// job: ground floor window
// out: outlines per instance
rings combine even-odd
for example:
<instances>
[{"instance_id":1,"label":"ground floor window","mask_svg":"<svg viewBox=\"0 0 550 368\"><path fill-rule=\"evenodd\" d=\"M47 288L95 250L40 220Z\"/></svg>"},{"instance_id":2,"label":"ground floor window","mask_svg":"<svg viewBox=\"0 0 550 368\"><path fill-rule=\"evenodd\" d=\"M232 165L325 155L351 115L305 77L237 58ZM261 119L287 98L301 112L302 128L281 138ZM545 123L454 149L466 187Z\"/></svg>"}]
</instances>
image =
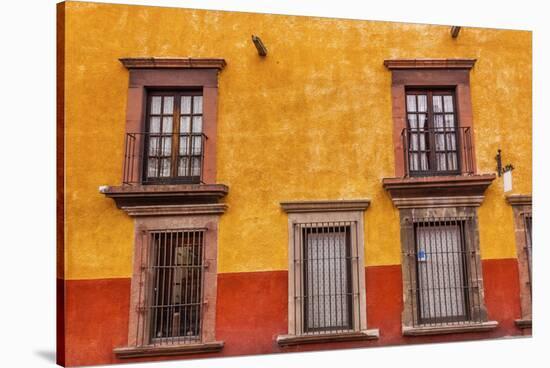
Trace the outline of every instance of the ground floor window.
<instances>
[{"instance_id":1,"label":"ground floor window","mask_svg":"<svg viewBox=\"0 0 550 368\"><path fill-rule=\"evenodd\" d=\"M411 270L415 274L413 293L417 295L412 301L416 303L416 313L413 320L413 324L424 325L432 325L454 323L477 320L476 316L472 313L472 309L479 309L480 298L478 292L477 275L472 279L470 273L476 273L477 268L471 266L468 262L475 262L475 259L470 259L466 232L469 231L469 218L425 218L416 220L414 224L414 249L415 269Z\"/></svg>"},{"instance_id":2,"label":"ground floor window","mask_svg":"<svg viewBox=\"0 0 550 368\"><path fill-rule=\"evenodd\" d=\"M301 244L295 255L295 275L301 285L295 289L295 297L297 302L301 307L299 318L303 320L303 333L313 333L350 330L354 329L353 318L353 300L358 298L358 289L353 284L352 280L359 277L352 277L352 270L357 271L357 243L353 241L355 249L352 249L352 237L356 238L352 231L356 232L356 226L350 222L331 222L326 223L303 223L295 224L296 230L300 235L298 240Z\"/></svg>"},{"instance_id":3,"label":"ground floor window","mask_svg":"<svg viewBox=\"0 0 550 368\"><path fill-rule=\"evenodd\" d=\"M172 230L168 231L154 231L149 233L151 261L146 272L148 278L147 282L152 298L144 300L144 318L149 319L151 325L150 332L150 341L154 343L162 343L164 338L173 343L196 342L200 340L200 333L202 316L203 250L203 230ZM142 321L144 328L147 321Z\"/></svg>"}]
</instances>

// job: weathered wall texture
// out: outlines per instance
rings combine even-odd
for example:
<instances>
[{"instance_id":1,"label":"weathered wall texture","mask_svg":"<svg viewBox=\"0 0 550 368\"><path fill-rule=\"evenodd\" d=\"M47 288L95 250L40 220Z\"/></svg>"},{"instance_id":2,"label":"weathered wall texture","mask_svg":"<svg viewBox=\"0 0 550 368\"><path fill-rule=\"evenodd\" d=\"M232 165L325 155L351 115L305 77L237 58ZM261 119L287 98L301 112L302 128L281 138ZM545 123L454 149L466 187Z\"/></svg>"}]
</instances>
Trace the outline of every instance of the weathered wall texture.
<instances>
[{"instance_id":1,"label":"weathered wall texture","mask_svg":"<svg viewBox=\"0 0 550 368\"><path fill-rule=\"evenodd\" d=\"M503 149L504 163L514 164L514 193L531 193L531 32L466 28L453 40L447 26L440 26L151 7L68 2L66 6L65 69L66 236L65 279L73 280L131 278L133 237L133 221L97 190L99 186L121 184L128 73L117 59L138 56L220 57L228 61L219 78L217 181L230 187L226 202L230 208L221 218L219 233L219 311L231 311L234 305L224 305L224 298L231 290L231 275L272 275L276 283L286 282L279 271L287 270L287 215L281 211L279 201L302 200L371 198L372 202L365 215L365 257L368 275L374 275L377 269L394 275L400 264L399 215L381 184L382 177L394 176L392 136L391 73L382 65L385 58L477 58L477 62L470 74L478 173L494 172L496 149ZM487 190L485 202L479 210L480 243L483 260L516 261L512 209L504 200L502 180L498 178ZM260 58L250 40L251 33L261 36L269 51L267 58ZM373 297L399 318L391 294ZM218 332L229 340L232 327L220 316ZM286 320L271 321L272 335L285 326ZM127 318L126 298L121 304L121 318ZM130 287L128 282L121 279L116 288ZM70 298L70 302L83 308L82 301ZM253 329L254 320L240 322ZM102 319L104 312L97 307L94 311ZM487 293L487 305L491 308L491 292ZM286 295L273 284L286 303ZM270 351L263 344L257 352ZM116 320L124 331L124 320ZM379 315L380 325L388 323ZM120 342L120 335L112 343Z\"/></svg>"},{"instance_id":2,"label":"weathered wall texture","mask_svg":"<svg viewBox=\"0 0 550 368\"><path fill-rule=\"evenodd\" d=\"M502 147L505 162L514 163L514 193L531 193L531 32L465 28L457 39L450 38L448 27L439 26L164 8L68 2L66 12L66 149L67 249L66 276L71 279L126 277L131 275L132 224L129 218L98 192L99 185L120 183L123 151L128 73L117 58L132 56L166 56L221 57L228 62L219 79L218 160L218 181L231 187L227 199L230 209L221 219L219 265L220 272L243 272L287 269L286 216L280 209L280 200L370 198L372 202L365 219L367 265L390 265L400 263L397 212L380 184L381 178L393 175L392 129L389 72L382 64L386 58L478 58L471 75L478 172L494 172L496 150ZM479 211L483 259L515 257L512 214L503 197L502 181L498 180L488 189L486 201ZM269 49L269 57L259 58L250 40L250 34L259 34Z\"/></svg>"}]
</instances>

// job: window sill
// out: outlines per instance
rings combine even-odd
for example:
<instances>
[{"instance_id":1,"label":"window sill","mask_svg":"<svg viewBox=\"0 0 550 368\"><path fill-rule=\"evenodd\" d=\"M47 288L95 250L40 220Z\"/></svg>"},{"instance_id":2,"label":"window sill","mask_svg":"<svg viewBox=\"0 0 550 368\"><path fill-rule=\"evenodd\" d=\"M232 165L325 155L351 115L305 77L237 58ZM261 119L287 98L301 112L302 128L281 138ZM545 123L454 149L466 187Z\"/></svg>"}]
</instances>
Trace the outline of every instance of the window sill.
<instances>
[{"instance_id":1,"label":"window sill","mask_svg":"<svg viewBox=\"0 0 550 368\"><path fill-rule=\"evenodd\" d=\"M343 342L348 341L355 341L374 340L379 338L379 329L370 329L358 332L348 332L328 334L310 335L279 335L277 338L277 342L279 346L288 346L305 344L318 343Z\"/></svg>"},{"instance_id":2,"label":"window sill","mask_svg":"<svg viewBox=\"0 0 550 368\"><path fill-rule=\"evenodd\" d=\"M402 332L404 336L421 336L432 335L449 334L458 333L481 332L488 332L493 330L497 328L499 322L493 321L488 321L488 322L468 324L464 325L455 325L439 326L435 327L431 326L425 327L414 327L402 326Z\"/></svg>"},{"instance_id":3,"label":"window sill","mask_svg":"<svg viewBox=\"0 0 550 368\"><path fill-rule=\"evenodd\" d=\"M113 351L117 358L121 359L145 357L163 356L182 355L190 354L211 353L219 352L223 349L224 343L223 341L216 341L214 342L182 345L162 346L129 347L115 348Z\"/></svg>"},{"instance_id":4,"label":"window sill","mask_svg":"<svg viewBox=\"0 0 550 368\"><path fill-rule=\"evenodd\" d=\"M98 190L107 197L112 198L115 202L118 208L127 208L141 206L158 206L173 205L204 204L215 203L220 199L227 195L229 188L223 184L161 184L159 185L133 185L111 186L103 186Z\"/></svg>"},{"instance_id":5,"label":"window sill","mask_svg":"<svg viewBox=\"0 0 550 368\"><path fill-rule=\"evenodd\" d=\"M470 206L480 206L483 200L483 196L485 191L495 178L495 174L483 174L481 175L467 175L432 177L384 178L382 182L384 189L388 191L394 204L399 208L414 208L419 206L426 207L443 207L451 205Z\"/></svg>"},{"instance_id":6,"label":"window sill","mask_svg":"<svg viewBox=\"0 0 550 368\"><path fill-rule=\"evenodd\" d=\"M525 329L532 328L532 320L530 319L518 319L514 321L516 322L515 323L518 328Z\"/></svg>"}]
</instances>

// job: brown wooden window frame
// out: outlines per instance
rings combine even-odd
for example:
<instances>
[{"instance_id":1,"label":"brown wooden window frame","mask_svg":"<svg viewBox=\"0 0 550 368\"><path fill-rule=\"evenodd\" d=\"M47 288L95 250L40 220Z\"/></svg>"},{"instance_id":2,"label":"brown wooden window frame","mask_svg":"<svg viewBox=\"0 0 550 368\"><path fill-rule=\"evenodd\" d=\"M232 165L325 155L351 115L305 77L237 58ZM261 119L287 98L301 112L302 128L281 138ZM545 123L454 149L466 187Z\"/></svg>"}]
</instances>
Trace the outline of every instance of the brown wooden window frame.
<instances>
[{"instance_id":1,"label":"brown wooden window frame","mask_svg":"<svg viewBox=\"0 0 550 368\"><path fill-rule=\"evenodd\" d=\"M457 108L455 87L437 87L406 87L405 94L405 104L407 125L406 130L408 146L404 148L407 156L407 165L411 176L459 175L462 171L462 160L460 125ZM450 115L445 108L445 96L452 96L452 107L453 125L451 129L447 126L445 116ZM433 96L442 96L442 112L435 112L433 106ZM418 96L426 96L426 112L421 112L418 108ZM416 96L416 111L411 111L408 102L408 96ZM456 169L441 169L437 167L442 155L446 167L455 165ZM422 154L426 154L426 170L412 168L411 166L422 166ZM419 127L419 115L426 115L426 127ZM437 127L435 121L436 115L441 115L443 126ZM411 127L410 115L416 115L416 127ZM440 136L444 145L442 151L438 145ZM425 149L421 150L420 140L424 142ZM416 145L416 150L412 149L414 141ZM449 149L448 145L454 145L454 149ZM452 155L456 155L453 162ZM411 165L414 161L415 165Z\"/></svg>"},{"instance_id":2,"label":"brown wooden window frame","mask_svg":"<svg viewBox=\"0 0 550 368\"><path fill-rule=\"evenodd\" d=\"M203 132L203 122L200 131L195 131L194 117L199 117L203 120L203 109L198 113L194 112L195 99L200 96L203 100L202 89L174 90L173 91L151 89L147 90L147 103L145 125L145 135L142 165L142 184L197 184L202 182L202 178L204 158L204 147L208 138ZM181 111L181 102L183 97L191 97L189 114ZM164 102L166 97L173 97L172 113L164 114ZM159 114L152 114L152 100L156 97L161 97L160 109ZM189 132L182 132L181 120L184 116L189 118ZM164 132L164 117L171 117L172 121L170 132ZM166 139L170 139L170 156L163 156L162 153ZM161 176L163 164L167 159L170 164L169 175ZM152 132L151 123L153 118L159 118L159 132ZM156 175L150 176L150 165L153 159L157 160ZM180 165L187 160L187 169L185 175L180 175ZM156 145L156 155L151 155L152 146L151 142L155 139L159 139ZM182 140L186 142L186 150L182 153L180 147ZM194 162L198 162L198 175L194 175ZM199 146L199 152L195 149Z\"/></svg>"}]
</instances>

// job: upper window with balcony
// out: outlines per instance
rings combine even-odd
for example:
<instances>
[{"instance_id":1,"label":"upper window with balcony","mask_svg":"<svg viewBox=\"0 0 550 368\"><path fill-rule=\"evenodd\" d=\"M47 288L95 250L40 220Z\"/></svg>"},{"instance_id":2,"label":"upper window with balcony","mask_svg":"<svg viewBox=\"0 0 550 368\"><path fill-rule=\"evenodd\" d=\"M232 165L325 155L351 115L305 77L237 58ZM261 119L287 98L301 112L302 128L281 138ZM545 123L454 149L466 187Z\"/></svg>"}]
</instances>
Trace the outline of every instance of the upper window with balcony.
<instances>
[{"instance_id":1,"label":"upper window with balcony","mask_svg":"<svg viewBox=\"0 0 550 368\"><path fill-rule=\"evenodd\" d=\"M129 210L133 207L149 205L153 206L207 203L215 203L227 194L228 186L216 182L216 137L218 89L218 77L225 64L224 59L152 58L124 58L120 60L128 72L128 94L126 112L122 186L104 186L99 189L105 195L114 199L118 207Z\"/></svg>"}]
</instances>

